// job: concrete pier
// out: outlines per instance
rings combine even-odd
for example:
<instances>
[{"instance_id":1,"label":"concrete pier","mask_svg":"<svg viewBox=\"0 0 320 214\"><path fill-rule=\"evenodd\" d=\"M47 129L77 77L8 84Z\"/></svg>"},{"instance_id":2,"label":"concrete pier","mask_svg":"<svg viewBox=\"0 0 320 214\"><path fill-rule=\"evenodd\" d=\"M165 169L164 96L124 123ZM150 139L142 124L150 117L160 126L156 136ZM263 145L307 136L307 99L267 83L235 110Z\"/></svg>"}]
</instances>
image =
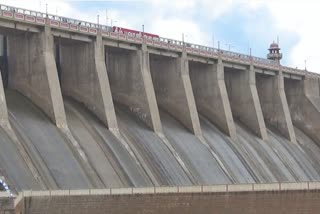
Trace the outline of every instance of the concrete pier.
<instances>
[{"instance_id":1,"label":"concrete pier","mask_svg":"<svg viewBox=\"0 0 320 214\"><path fill-rule=\"evenodd\" d=\"M57 41L58 45L60 45L60 53L61 83L62 93L67 96L70 96L80 102L85 104L109 129L118 129L111 93L107 72L104 59L104 47L102 44L102 38L99 34L93 42L79 42L70 40L64 41Z\"/></svg>"},{"instance_id":2,"label":"concrete pier","mask_svg":"<svg viewBox=\"0 0 320 214\"><path fill-rule=\"evenodd\" d=\"M234 117L247 126L256 134L264 140L268 139L267 133L259 99L257 90L256 85L255 73L252 65L246 70L241 70L230 68L225 68L225 79L228 93L231 105L232 112Z\"/></svg>"},{"instance_id":3,"label":"concrete pier","mask_svg":"<svg viewBox=\"0 0 320 214\"><path fill-rule=\"evenodd\" d=\"M224 73L222 61L218 59L218 63L214 63L214 62L206 64L195 62L189 61L189 65L190 77L197 107L198 111L203 115L204 115L208 118L222 130L230 136L233 140L237 140L236 131L231 110L229 99L227 93L224 77Z\"/></svg>"},{"instance_id":4,"label":"concrete pier","mask_svg":"<svg viewBox=\"0 0 320 214\"><path fill-rule=\"evenodd\" d=\"M122 50L117 48L107 47L106 51L107 67L113 99L117 102L126 106L133 112L152 129L156 132L162 132L159 114L156 103L153 87L149 70L149 61L148 57L149 55L145 48L135 51Z\"/></svg>"},{"instance_id":5,"label":"concrete pier","mask_svg":"<svg viewBox=\"0 0 320 214\"><path fill-rule=\"evenodd\" d=\"M290 111L293 123L297 127L303 131L308 135L316 142L320 145L320 94L319 79L310 77L303 80L297 80L293 79L285 78L285 90L288 101Z\"/></svg>"},{"instance_id":6,"label":"concrete pier","mask_svg":"<svg viewBox=\"0 0 320 214\"><path fill-rule=\"evenodd\" d=\"M158 105L172 115L177 119L186 127L197 136L202 136L199 120L189 75L189 71L188 60L184 51L181 57L175 58L156 55L150 55L150 68L153 82L156 94Z\"/></svg>"},{"instance_id":7,"label":"concrete pier","mask_svg":"<svg viewBox=\"0 0 320 214\"><path fill-rule=\"evenodd\" d=\"M49 27L45 27L41 33L30 33L26 32L18 34L13 34L8 37L8 42L9 54L8 58L9 68L9 87L17 90L31 100L44 111L51 120L59 127L66 127L66 120L58 78L56 65L54 57L53 44L53 37L51 33L51 29Z\"/></svg>"},{"instance_id":8,"label":"concrete pier","mask_svg":"<svg viewBox=\"0 0 320 214\"><path fill-rule=\"evenodd\" d=\"M263 114L266 124L273 126L275 128L288 139L292 142L296 143L296 138L287 101L284 90L284 81L282 72L281 71L277 74L271 75L260 74L256 74L256 80L257 84L256 84L262 109Z\"/></svg>"}]
</instances>

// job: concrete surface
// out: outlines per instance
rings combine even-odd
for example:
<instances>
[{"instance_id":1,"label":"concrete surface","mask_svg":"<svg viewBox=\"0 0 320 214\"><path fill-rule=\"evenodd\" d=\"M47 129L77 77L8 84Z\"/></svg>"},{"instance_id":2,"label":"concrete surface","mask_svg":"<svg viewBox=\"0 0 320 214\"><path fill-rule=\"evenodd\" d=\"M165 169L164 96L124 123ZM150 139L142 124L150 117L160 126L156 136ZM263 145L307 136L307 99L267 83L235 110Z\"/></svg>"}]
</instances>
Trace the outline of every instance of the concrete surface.
<instances>
[{"instance_id":1,"label":"concrete surface","mask_svg":"<svg viewBox=\"0 0 320 214\"><path fill-rule=\"evenodd\" d=\"M279 73L275 75L256 74L256 84L259 97L264 118L267 125L270 125L277 129L283 135L292 142L296 144L296 138L291 118L287 101L284 90L284 80L283 75L281 70Z\"/></svg>"},{"instance_id":2,"label":"concrete surface","mask_svg":"<svg viewBox=\"0 0 320 214\"><path fill-rule=\"evenodd\" d=\"M41 189L45 189L46 186L31 158L25 149L23 145L18 139L15 133L12 129L11 125L9 121L7 105L2 79L2 75L0 75L0 113L1 139L2 144L1 149L2 155L1 164L7 166L1 166L2 170L6 170L11 181L15 191L21 190L27 186L30 188ZM21 166L20 170L16 169Z\"/></svg>"},{"instance_id":3,"label":"concrete surface","mask_svg":"<svg viewBox=\"0 0 320 214\"><path fill-rule=\"evenodd\" d=\"M14 199L10 197L6 196L2 196L0 191L0 214L12 214L16 213L14 211Z\"/></svg>"},{"instance_id":4,"label":"concrete surface","mask_svg":"<svg viewBox=\"0 0 320 214\"><path fill-rule=\"evenodd\" d=\"M157 132L161 132L162 130L155 98L153 87L149 70L149 65L148 54L145 49L136 51L128 51L110 47L106 48L107 67L113 99L118 102L128 107L133 112L152 129Z\"/></svg>"},{"instance_id":5,"label":"concrete surface","mask_svg":"<svg viewBox=\"0 0 320 214\"><path fill-rule=\"evenodd\" d=\"M199 120L194 98L190 79L189 74L189 70L188 61L186 57L186 53L183 53L181 57L177 58L167 57L155 55L150 55L150 66L151 74L156 94L158 105L176 118L186 127L197 136L202 136Z\"/></svg>"},{"instance_id":6,"label":"concrete surface","mask_svg":"<svg viewBox=\"0 0 320 214\"><path fill-rule=\"evenodd\" d=\"M32 213L36 214L45 212L48 213L103 213L107 210L111 213L146 213L150 214L161 213L226 213L271 213L313 213L320 209L319 202L319 191L317 183L288 183L266 184L262 185L256 184L236 185L173 187L169 189L167 187L145 188L107 189L103 192L99 191L98 193L94 190L64 191L39 192L22 192L15 201L15 211L25 214Z\"/></svg>"},{"instance_id":7,"label":"concrete surface","mask_svg":"<svg viewBox=\"0 0 320 214\"><path fill-rule=\"evenodd\" d=\"M51 30L49 27L45 27L41 33L28 33L28 32L10 35L8 38L8 44L9 54L8 58L9 68L9 87L17 90L26 96L42 109L55 124L59 127L66 127L66 120L65 115L57 72L53 51L53 37L51 34Z\"/></svg>"},{"instance_id":8,"label":"concrete surface","mask_svg":"<svg viewBox=\"0 0 320 214\"><path fill-rule=\"evenodd\" d=\"M201 211L202 207L207 207L206 211L212 207L219 211L218 199L210 199L216 192L226 191L220 199L224 209L232 213L237 208L258 211L267 202L280 210L294 200L301 202L303 207L315 206L313 200L318 189L310 191L310 186L317 188L320 184L303 182L320 180L320 160L319 135L319 77L303 72L304 80L295 76L283 67L283 71L269 79L254 74L257 69L263 73L263 66L258 68L224 58L196 56L179 51L174 51L133 43L124 44L116 39L87 34L82 36L82 42L74 41L77 34L66 39L69 34L46 26L25 32L12 29L9 34L9 87L7 99L8 103L4 103L3 89L0 84L0 120L2 124L0 131L0 169L14 190L33 189L58 189L51 192L38 192L33 194L31 209L33 205L54 206L55 198L49 202L41 197L49 194L65 196L58 202L72 209L81 208L72 196L77 195L87 207L78 212L84 212L96 203L96 208L109 205L117 212L136 211L153 212L160 202L171 205L158 212L180 211L192 212L194 207ZM83 103L89 110L82 105L61 97L57 72L61 72L62 89L65 94ZM114 201L105 203L110 198L82 198L92 191L82 188L94 188L97 195L111 195ZM61 41L60 57L54 60L53 34L57 45ZM103 57L103 44L107 44L106 70ZM174 194L160 199L154 194L158 192ZM196 184L221 184L216 186L187 186ZM176 197L177 192L187 194L186 198ZM264 118L271 125L269 130L264 126ZM64 103L67 109L68 129L64 111ZM204 64L189 63L188 58ZM132 192L141 196L137 202ZM130 201L139 207L126 206ZM294 126L292 126L288 109L290 109ZM288 196L285 191L298 191ZM167 186L162 189L153 188L153 186ZM294 142L294 134L298 143L291 143L286 138ZM107 187L117 187L117 189L103 190ZM234 191L241 196L234 199ZM146 200L150 206L140 205ZM114 113L116 108L119 128ZM303 202L306 196L312 202ZM284 88L282 73L286 78ZM253 204L245 204L244 198ZM4 31L0 22L0 33ZM112 103L113 98L116 102L115 108ZM142 187L135 190L128 187ZM193 206L186 209L186 203ZM107 88L110 77L110 90ZM265 183L275 182L272 186ZM72 190L57 191L68 188ZM251 190L260 191L254 194ZM143 198L151 194L151 198ZM284 91L287 96L288 108ZM282 184L276 182L291 182ZM225 185L232 183L236 186ZM196 195L204 192L208 194Z\"/></svg>"},{"instance_id":9,"label":"concrete surface","mask_svg":"<svg viewBox=\"0 0 320 214\"><path fill-rule=\"evenodd\" d=\"M46 181L47 188L52 189L59 189L65 187L65 188L78 189L84 186L91 187L95 186L89 175L91 171L90 171L84 167L82 159L70 140L60 129L56 127L42 111L29 100L18 92L7 89L6 94L10 118L10 122L15 132L25 148L40 173L42 179ZM22 187L22 189L26 189L26 187Z\"/></svg>"},{"instance_id":10,"label":"concrete surface","mask_svg":"<svg viewBox=\"0 0 320 214\"><path fill-rule=\"evenodd\" d=\"M189 69L191 82L198 111L203 115L204 115L208 118L224 132L228 134L235 141L237 138L235 127L233 119L229 100L226 89L224 78L224 74L223 65L220 59L217 64L206 64L193 62L189 61Z\"/></svg>"},{"instance_id":11,"label":"concrete surface","mask_svg":"<svg viewBox=\"0 0 320 214\"><path fill-rule=\"evenodd\" d=\"M309 78L302 80L285 79L285 90L293 123L297 127L304 132L316 142L320 145L320 95L319 78Z\"/></svg>"},{"instance_id":12,"label":"concrete surface","mask_svg":"<svg viewBox=\"0 0 320 214\"><path fill-rule=\"evenodd\" d=\"M256 86L256 82L255 73L251 64L247 70L239 70L235 69L225 68L225 79L229 98L233 115L236 119L240 121L250 128L253 132L264 140L268 140L268 137L262 112L257 90Z\"/></svg>"},{"instance_id":13,"label":"concrete surface","mask_svg":"<svg viewBox=\"0 0 320 214\"><path fill-rule=\"evenodd\" d=\"M133 114L124 107L116 104L116 112L118 117L120 130L127 140L138 152L154 176L157 184L160 186L185 185L192 185L187 175L179 163L175 158L170 149L165 145L160 137L155 133L151 130L141 121Z\"/></svg>"},{"instance_id":14,"label":"concrete surface","mask_svg":"<svg viewBox=\"0 0 320 214\"><path fill-rule=\"evenodd\" d=\"M104 47L102 44L102 39L101 35L98 35L95 41L90 43L82 42L77 42L70 40L56 42L60 47L60 55L61 79L61 83L62 93L67 96L70 96L83 103L110 129L118 129L111 93L107 72L104 59Z\"/></svg>"}]
</instances>

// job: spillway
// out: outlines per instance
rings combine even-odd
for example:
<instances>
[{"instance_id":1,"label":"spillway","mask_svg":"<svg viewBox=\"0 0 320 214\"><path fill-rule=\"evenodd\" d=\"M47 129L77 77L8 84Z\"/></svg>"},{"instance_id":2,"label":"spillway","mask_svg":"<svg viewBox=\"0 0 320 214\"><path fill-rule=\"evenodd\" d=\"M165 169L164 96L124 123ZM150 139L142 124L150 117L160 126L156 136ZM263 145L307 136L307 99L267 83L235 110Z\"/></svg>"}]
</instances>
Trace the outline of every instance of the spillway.
<instances>
[{"instance_id":1,"label":"spillway","mask_svg":"<svg viewBox=\"0 0 320 214\"><path fill-rule=\"evenodd\" d=\"M28 167L22 158L17 148L12 140L11 140L1 127L0 130L0 173L9 177L11 183L14 187L14 190L19 191L23 190L32 189L38 190L41 189L32 175L28 168Z\"/></svg>"},{"instance_id":2,"label":"spillway","mask_svg":"<svg viewBox=\"0 0 320 214\"><path fill-rule=\"evenodd\" d=\"M280 135L272 128L268 128L269 141L265 142L253 134L240 122L236 121L238 141L234 142L203 116L199 116L204 137L228 171L228 176L206 146L168 113L160 108L160 114L165 136L179 155L190 171L197 184L258 183L291 182L320 180L320 169L316 166L320 165L320 148L306 135L299 129L295 127L298 143L294 144ZM19 139L27 150L31 154L41 173L56 184L56 188L75 188L92 187L90 180L75 155L67 139L45 115L25 97L15 91L7 90L6 95L9 109L10 121ZM65 96L64 100L68 124L73 135L87 155L90 163L106 188L117 187L138 187L154 185L140 164L136 163L128 151L100 121L81 104ZM116 111L119 121L121 133L133 148L143 159L161 186L192 185L193 183L160 137L151 130L124 106L117 104ZM4 130L0 129L0 166L3 174L7 175L16 190L31 189L41 189L25 163L14 143L7 135Z\"/></svg>"},{"instance_id":3,"label":"spillway","mask_svg":"<svg viewBox=\"0 0 320 214\"><path fill-rule=\"evenodd\" d=\"M6 93L9 115L9 119L13 127L19 138L28 149L34 160L39 166L46 176L46 179L51 180L52 188L75 189L92 188L90 181L81 165L74 154L67 139L58 129L44 114L41 110L40 110L27 99L16 91L7 90ZM21 187L24 189L29 187Z\"/></svg>"},{"instance_id":4,"label":"spillway","mask_svg":"<svg viewBox=\"0 0 320 214\"><path fill-rule=\"evenodd\" d=\"M169 114L162 110L160 110L160 114L161 118L163 124L164 132L167 137L186 164L197 181L201 184L226 184L231 183L230 179L224 172L218 162L213 156L210 152L207 147L203 145L200 141L176 120Z\"/></svg>"},{"instance_id":5,"label":"spillway","mask_svg":"<svg viewBox=\"0 0 320 214\"><path fill-rule=\"evenodd\" d=\"M207 141L217 153L228 169L229 172L233 175L233 179L239 183L255 183L255 174L247 163L244 156L242 155L240 151L237 151L235 146L233 142L212 123L207 119L203 116L200 116L200 120L203 133L204 136Z\"/></svg>"},{"instance_id":6,"label":"spillway","mask_svg":"<svg viewBox=\"0 0 320 214\"><path fill-rule=\"evenodd\" d=\"M265 142L250 132L244 125L237 121L236 124L238 138L237 142L232 141L205 117L201 116L200 118L202 130L206 139L212 146L218 154L238 183L250 183L254 182L261 183L284 182L298 182L314 180L319 180L319 171L318 167L320 150L316 144L302 132L296 128L299 144L294 144L278 134L273 128L268 129L269 141Z\"/></svg>"},{"instance_id":7,"label":"spillway","mask_svg":"<svg viewBox=\"0 0 320 214\"><path fill-rule=\"evenodd\" d=\"M93 166L101 179L107 188L116 187L124 187L135 186L133 187L149 186L150 182L140 167L135 162L125 148L100 121L81 104L67 97L64 100L68 124L74 136L84 150Z\"/></svg>"},{"instance_id":8,"label":"spillway","mask_svg":"<svg viewBox=\"0 0 320 214\"><path fill-rule=\"evenodd\" d=\"M148 165L152 170L160 184L164 186L167 185L191 185L192 183L172 155L169 150L158 136L148 128L138 119L131 114L125 107L120 105L116 105L116 113L119 119L119 123L121 131L138 150L143 156Z\"/></svg>"}]
</instances>

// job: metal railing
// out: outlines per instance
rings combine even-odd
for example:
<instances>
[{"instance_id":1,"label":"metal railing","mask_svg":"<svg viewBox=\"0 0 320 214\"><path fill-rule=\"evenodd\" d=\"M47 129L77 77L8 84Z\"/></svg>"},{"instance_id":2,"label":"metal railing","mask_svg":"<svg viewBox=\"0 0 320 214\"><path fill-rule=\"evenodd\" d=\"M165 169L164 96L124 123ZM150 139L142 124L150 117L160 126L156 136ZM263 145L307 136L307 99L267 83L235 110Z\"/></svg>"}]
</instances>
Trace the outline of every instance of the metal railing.
<instances>
[{"instance_id":1,"label":"metal railing","mask_svg":"<svg viewBox=\"0 0 320 214\"><path fill-rule=\"evenodd\" d=\"M301 75L310 74L308 75L319 76L319 74L308 72L294 68L284 66L280 67L275 61L235 52L200 45L162 37L156 38L141 37L141 34L130 35L114 32L112 32L112 27L76 19L39 12L0 4L0 10L8 12L7 17L15 18L19 20L23 20L37 23L38 24L48 24L53 27L62 28L65 30L79 31L83 33L89 33L96 34L101 31L103 36L107 36L113 39L124 40L131 42L141 43L145 41L147 45L152 46L181 51L185 50L189 53L197 55L201 55L210 57L214 56L216 57L220 55L223 59L241 63L257 65L269 69L277 70L282 69L283 71Z\"/></svg>"}]
</instances>

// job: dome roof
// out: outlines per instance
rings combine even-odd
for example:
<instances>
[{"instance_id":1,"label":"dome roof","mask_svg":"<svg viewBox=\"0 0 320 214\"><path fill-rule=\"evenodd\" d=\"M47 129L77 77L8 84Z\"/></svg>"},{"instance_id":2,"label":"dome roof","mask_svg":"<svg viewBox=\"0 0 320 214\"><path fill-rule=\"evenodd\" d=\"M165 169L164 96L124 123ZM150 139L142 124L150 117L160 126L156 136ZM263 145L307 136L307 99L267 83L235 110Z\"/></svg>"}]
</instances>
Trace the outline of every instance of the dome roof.
<instances>
[{"instance_id":1,"label":"dome roof","mask_svg":"<svg viewBox=\"0 0 320 214\"><path fill-rule=\"evenodd\" d=\"M274 42L270 45L269 51L271 49L280 49L278 44Z\"/></svg>"}]
</instances>

